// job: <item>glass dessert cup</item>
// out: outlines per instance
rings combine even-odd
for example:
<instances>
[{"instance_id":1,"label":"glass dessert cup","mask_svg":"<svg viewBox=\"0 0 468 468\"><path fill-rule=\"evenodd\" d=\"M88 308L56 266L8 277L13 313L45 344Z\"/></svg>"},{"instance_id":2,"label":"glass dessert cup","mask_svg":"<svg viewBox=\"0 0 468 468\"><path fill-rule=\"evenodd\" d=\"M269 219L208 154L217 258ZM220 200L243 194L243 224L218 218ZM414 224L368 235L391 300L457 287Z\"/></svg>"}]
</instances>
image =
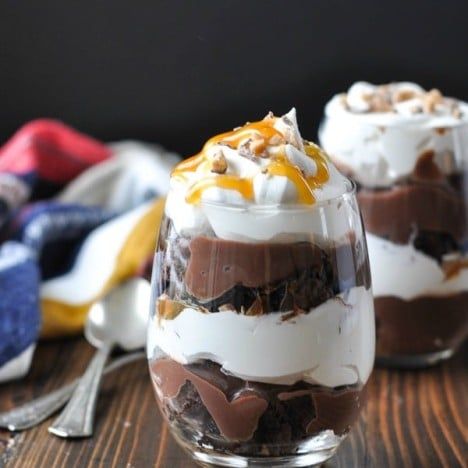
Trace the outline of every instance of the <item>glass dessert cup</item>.
<instances>
[{"instance_id":1,"label":"glass dessert cup","mask_svg":"<svg viewBox=\"0 0 468 468\"><path fill-rule=\"evenodd\" d=\"M433 126L431 120L438 116L418 114L399 121L387 114L361 114L343 113L327 115L321 125L320 138L322 145L342 172L356 181L358 202L364 219L371 268L377 328L376 359L378 364L394 367L407 368L425 367L449 358L461 345L468 335L468 125L466 121L447 118L445 126Z\"/></svg>"},{"instance_id":2,"label":"glass dessert cup","mask_svg":"<svg viewBox=\"0 0 468 468\"><path fill-rule=\"evenodd\" d=\"M237 206L202 201L197 209L209 220L210 228L199 235L180 235L167 215L163 221L153 269L151 314L148 336L149 368L158 404L177 442L199 463L221 466L243 467L254 466L308 466L322 463L331 457L356 421L365 401L365 386L373 367L375 347L374 316L366 242L353 186L350 182L348 191L339 197L307 206ZM266 231L282 233L269 241L258 241Z\"/></svg>"}]
</instances>

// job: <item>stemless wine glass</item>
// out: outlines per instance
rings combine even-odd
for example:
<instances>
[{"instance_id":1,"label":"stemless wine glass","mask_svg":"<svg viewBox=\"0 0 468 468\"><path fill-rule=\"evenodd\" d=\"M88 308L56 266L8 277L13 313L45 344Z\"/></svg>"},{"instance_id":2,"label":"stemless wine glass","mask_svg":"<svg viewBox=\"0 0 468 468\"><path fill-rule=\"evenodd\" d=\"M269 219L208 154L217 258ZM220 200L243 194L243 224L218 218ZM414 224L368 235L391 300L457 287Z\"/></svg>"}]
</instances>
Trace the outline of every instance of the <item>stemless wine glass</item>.
<instances>
[{"instance_id":1,"label":"stemless wine glass","mask_svg":"<svg viewBox=\"0 0 468 468\"><path fill-rule=\"evenodd\" d=\"M320 142L342 172L358 182L357 197L365 224L370 259L377 325L377 362L383 365L406 368L423 367L437 363L452 356L468 336L468 121L449 117L445 118L445 126L429 125L430 119L443 118L418 114L404 119L382 114L354 114L344 112L338 115L326 115L320 129Z\"/></svg>"},{"instance_id":2,"label":"stemless wine glass","mask_svg":"<svg viewBox=\"0 0 468 468\"><path fill-rule=\"evenodd\" d=\"M201 201L196 211L205 223L199 235L186 236L176 230L173 220L167 214L162 224L153 270L151 312L148 337L149 368L159 406L176 440L198 462L232 467L263 466L299 467L320 463L331 457L357 419L364 402L365 386L373 367L375 346L374 314L366 242L353 184L349 182L343 196L309 206L240 206ZM282 233L269 242L256 240L269 231Z\"/></svg>"}]
</instances>

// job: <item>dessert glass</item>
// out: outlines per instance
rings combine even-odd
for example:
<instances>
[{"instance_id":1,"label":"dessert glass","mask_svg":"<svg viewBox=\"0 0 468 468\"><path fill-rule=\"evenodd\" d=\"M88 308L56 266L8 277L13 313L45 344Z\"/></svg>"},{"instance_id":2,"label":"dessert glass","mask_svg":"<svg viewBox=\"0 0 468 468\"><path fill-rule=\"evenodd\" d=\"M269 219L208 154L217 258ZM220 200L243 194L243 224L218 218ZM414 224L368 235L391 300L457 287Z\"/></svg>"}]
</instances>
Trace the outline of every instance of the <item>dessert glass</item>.
<instances>
[{"instance_id":1,"label":"dessert glass","mask_svg":"<svg viewBox=\"0 0 468 468\"><path fill-rule=\"evenodd\" d=\"M223 466L299 467L321 463L331 457L357 419L364 402L365 386L373 366L375 342L374 316L366 242L353 184L348 181L346 191L340 196L311 205L271 206L251 206L201 201L197 209L209 220L210 229L187 237L176 230L172 219L166 215L162 223L153 271L151 311L148 338L149 368L159 406L177 442L198 462ZM282 232L274 241L252 241L265 231Z\"/></svg>"},{"instance_id":2,"label":"dessert glass","mask_svg":"<svg viewBox=\"0 0 468 468\"><path fill-rule=\"evenodd\" d=\"M375 88L359 83L348 91L352 104L364 106L372 99L380 99L385 108L358 112L338 108L346 96L337 96L327 105L325 118L320 128L320 142L342 172L355 180L358 186L357 197L365 224L372 276L377 329L377 363L399 367L424 367L448 358L458 349L468 335L468 119L466 104L442 96L436 89L427 93L411 82ZM367 98L359 102L353 90L359 87L367 89ZM392 92L400 95L401 101L392 102ZM409 100L401 99L404 92Z\"/></svg>"}]
</instances>

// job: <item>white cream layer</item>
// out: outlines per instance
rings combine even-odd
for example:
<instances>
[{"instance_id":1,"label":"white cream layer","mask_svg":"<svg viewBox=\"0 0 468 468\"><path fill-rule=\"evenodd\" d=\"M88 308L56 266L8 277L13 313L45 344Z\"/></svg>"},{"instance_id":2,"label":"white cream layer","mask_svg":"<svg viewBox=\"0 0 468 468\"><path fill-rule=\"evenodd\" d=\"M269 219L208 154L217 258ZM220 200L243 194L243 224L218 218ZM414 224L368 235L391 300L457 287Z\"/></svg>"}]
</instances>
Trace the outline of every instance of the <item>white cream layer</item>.
<instances>
[{"instance_id":1,"label":"white cream layer","mask_svg":"<svg viewBox=\"0 0 468 468\"><path fill-rule=\"evenodd\" d=\"M150 360L158 348L181 364L188 364L200 359L210 359L221 365L226 372L245 380L288 385L300 380L329 387L366 382L372 369L374 360L375 336L373 301L371 292L363 287L355 287L348 293L327 301L308 313L283 322L281 320L283 313L268 314L261 316L247 316L228 311L206 314L187 307L174 320L154 319L150 325L148 348Z\"/></svg>"},{"instance_id":2,"label":"white cream layer","mask_svg":"<svg viewBox=\"0 0 468 468\"><path fill-rule=\"evenodd\" d=\"M319 131L320 144L336 163L347 166L351 171L354 179L367 187L387 187L411 174L421 154L429 150L434 151L436 163L445 174L450 174L461 167L461 162L468 157L468 103L457 101L463 117L457 118L443 111L438 114L407 114L403 108L401 112L369 113L360 113L348 110L343 101L343 95L335 95L325 107L325 119ZM359 108L356 101L355 109Z\"/></svg>"},{"instance_id":3,"label":"white cream layer","mask_svg":"<svg viewBox=\"0 0 468 468\"><path fill-rule=\"evenodd\" d=\"M394 296L406 300L410 300L420 296L430 295L435 296L444 296L468 290L468 268L462 269L460 273L447 280L443 271L438 263L432 258L417 250L411 245L398 245L374 235L366 233L371 270L373 291L375 297L384 296Z\"/></svg>"}]
</instances>

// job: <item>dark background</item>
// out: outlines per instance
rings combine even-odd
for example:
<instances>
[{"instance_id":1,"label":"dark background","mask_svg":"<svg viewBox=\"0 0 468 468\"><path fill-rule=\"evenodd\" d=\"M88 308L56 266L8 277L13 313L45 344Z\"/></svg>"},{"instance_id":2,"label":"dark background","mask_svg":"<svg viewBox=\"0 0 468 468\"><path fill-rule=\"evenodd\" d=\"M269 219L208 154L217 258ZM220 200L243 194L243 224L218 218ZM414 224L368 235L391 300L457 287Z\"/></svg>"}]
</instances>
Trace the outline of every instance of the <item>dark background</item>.
<instances>
[{"instance_id":1,"label":"dark background","mask_svg":"<svg viewBox=\"0 0 468 468\"><path fill-rule=\"evenodd\" d=\"M98 1L41 1L0 0L0 142L4 141L16 128L29 119L41 116L57 117L104 140L130 137L159 142L185 155L193 154L211 134L263 116L269 109L281 114L296 105L304 137L314 139L324 104L333 93L344 90L355 80L364 79L369 81L414 80L426 87L438 87L446 93L466 100L468 96L468 1L284 0L200 0L134 1L128 0Z\"/></svg>"}]
</instances>

